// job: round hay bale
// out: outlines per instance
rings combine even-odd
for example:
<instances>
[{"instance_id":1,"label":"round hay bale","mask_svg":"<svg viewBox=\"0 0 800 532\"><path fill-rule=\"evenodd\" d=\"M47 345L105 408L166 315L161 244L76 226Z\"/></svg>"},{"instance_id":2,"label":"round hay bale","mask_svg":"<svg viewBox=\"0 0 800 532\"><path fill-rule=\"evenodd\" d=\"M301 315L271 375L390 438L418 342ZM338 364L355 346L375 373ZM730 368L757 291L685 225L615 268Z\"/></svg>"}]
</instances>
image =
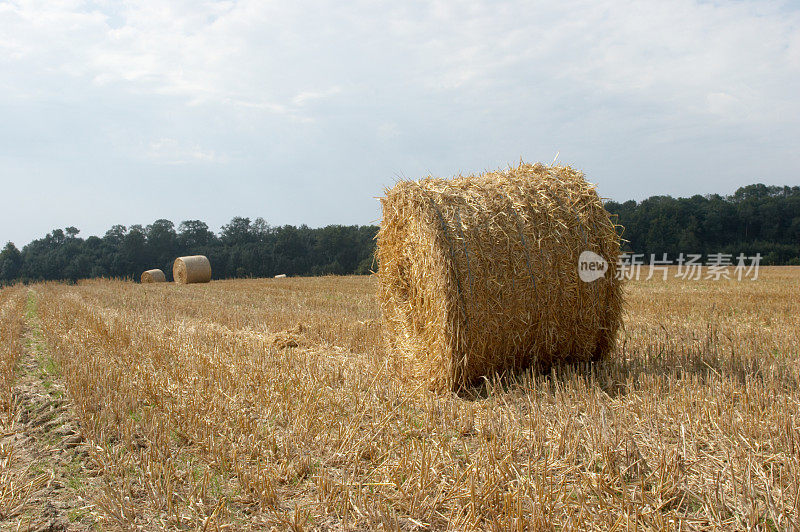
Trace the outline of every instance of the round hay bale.
<instances>
[{"instance_id":1,"label":"round hay bale","mask_svg":"<svg viewBox=\"0 0 800 532\"><path fill-rule=\"evenodd\" d=\"M209 260L203 255L180 257L175 260L173 266L173 272L174 282L178 284L182 284L205 283L210 282L212 274Z\"/></svg>"},{"instance_id":2,"label":"round hay bale","mask_svg":"<svg viewBox=\"0 0 800 532\"><path fill-rule=\"evenodd\" d=\"M141 275L140 281L142 284L149 283L153 283L166 282L166 278L164 272L159 269L153 269L145 271Z\"/></svg>"},{"instance_id":3,"label":"round hay bale","mask_svg":"<svg viewBox=\"0 0 800 532\"><path fill-rule=\"evenodd\" d=\"M406 375L419 380L427 380L433 389L458 389L492 373L518 370L533 365L545 368L557 360L593 360L606 356L613 349L623 310L622 283L615 276L621 240L593 185L587 183L580 172L569 167L522 164L515 168L476 176L399 182L381 199L383 215L377 239L379 290L384 344ZM589 283L579 278L579 256L587 250L607 261L605 274Z\"/></svg>"}]
</instances>

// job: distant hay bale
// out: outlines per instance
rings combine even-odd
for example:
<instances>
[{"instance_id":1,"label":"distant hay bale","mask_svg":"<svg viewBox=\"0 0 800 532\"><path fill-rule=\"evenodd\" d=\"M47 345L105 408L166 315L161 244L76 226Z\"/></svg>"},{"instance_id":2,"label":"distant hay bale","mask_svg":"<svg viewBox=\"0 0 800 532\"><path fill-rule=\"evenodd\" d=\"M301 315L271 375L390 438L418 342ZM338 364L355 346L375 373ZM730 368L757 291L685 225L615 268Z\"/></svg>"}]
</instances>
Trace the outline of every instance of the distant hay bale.
<instances>
[{"instance_id":1,"label":"distant hay bale","mask_svg":"<svg viewBox=\"0 0 800 532\"><path fill-rule=\"evenodd\" d=\"M377 239L379 296L385 345L405 374L420 381L426 380L433 389L458 389L492 373L517 370L533 365L545 367L557 360L596 360L612 352L623 309L622 288L615 275L620 246L619 236L593 185L586 182L581 172L568 167L521 164L516 168L476 176L399 182L381 199L383 216ZM592 251L607 261L609 269L598 279L588 283L579 279L578 260L583 251Z\"/></svg>"},{"instance_id":2,"label":"distant hay bale","mask_svg":"<svg viewBox=\"0 0 800 532\"><path fill-rule=\"evenodd\" d=\"M279 274L274 276L275 279L280 279L285 278L288 276L285 274Z\"/></svg>"},{"instance_id":3,"label":"distant hay bale","mask_svg":"<svg viewBox=\"0 0 800 532\"><path fill-rule=\"evenodd\" d=\"M164 272L159 269L153 269L145 271L141 275L140 282L144 284L147 283L155 283L166 282L166 278Z\"/></svg>"},{"instance_id":4,"label":"distant hay bale","mask_svg":"<svg viewBox=\"0 0 800 532\"><path fill-rule=\"evenodd\" d=\"M212 274L209 260L203 255L180 257L175 260L173 266L173 275L175 283L180 284L206 283L210 281Z\"/></svg>"}]
</instances>

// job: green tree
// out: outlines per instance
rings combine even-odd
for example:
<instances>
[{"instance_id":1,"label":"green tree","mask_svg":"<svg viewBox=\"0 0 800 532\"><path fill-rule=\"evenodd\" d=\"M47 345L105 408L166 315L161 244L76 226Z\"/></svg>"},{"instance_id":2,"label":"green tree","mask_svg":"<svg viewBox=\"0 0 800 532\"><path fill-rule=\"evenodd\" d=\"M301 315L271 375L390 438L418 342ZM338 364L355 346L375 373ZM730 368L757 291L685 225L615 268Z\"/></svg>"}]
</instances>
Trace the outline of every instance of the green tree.
<instances>
[{"instance_id":1,"label":"green tree","mask_svg":"<svg viewBox=\"0 0 800 532\"><path fill-rule=\"evenodd\" d=\"M178 227L177 243L179 248L184 252L193 253L193 250L198 250L213 243L215 236L206 223L199 220L188 220L180 223Z\"/></svg>"},{"instance_id":2,"label":"green tree","mask_svg":"<svg viewBox=\"0 0 800 532\"><path fill-rule=\"evenodd\" d=\"M12 242L8 242L0 253L0 283L9 283L17 279L22 265L22 254Z\"/></svg>"},{"instance_id":3,"label":"green tree","mask_svg":"<svg viewBox=\"0 0 800 532\"><path fill-rule=\"evenodd\" d=\"M147 226L146 231L146 246L147 252L140 255L144 259L149 259L153 266L149 266L144 262L140 262L140 268L145 269L155 266L166 271L170 270L170 266L177 255L177 249L178 237L173 222L165 219L160 219Z\"/></svg>"},{"instance_id":4,"label":"green tree","mask_svg":"<svg viewBox=\"0 0 800 532\"><path fill-rule=\"evenodd\" d=\"M251 219L244 217L235 217L227 224L222 226L220 237L221 241L226 245L231 245L233 246L245 244L251 241L253 236L253 232L251 226Z\"/></svg>"}]
</instances>

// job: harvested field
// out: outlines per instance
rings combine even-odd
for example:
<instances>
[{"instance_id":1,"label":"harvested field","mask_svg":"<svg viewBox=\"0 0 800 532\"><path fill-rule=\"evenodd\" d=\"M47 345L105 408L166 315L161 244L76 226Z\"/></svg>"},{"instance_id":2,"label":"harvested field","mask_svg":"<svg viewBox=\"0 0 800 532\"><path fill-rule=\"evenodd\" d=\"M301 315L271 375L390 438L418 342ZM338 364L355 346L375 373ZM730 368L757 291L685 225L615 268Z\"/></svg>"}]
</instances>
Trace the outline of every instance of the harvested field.
<instances>
[{"instance_id":1,"label":"harvested field","mask_svg":"<svg viewBox=\"0 0 800 532\"><path fill-rule=\"evenodd\" d=\"M31 356L31 343L21 340L36 331L35 351L59 368L52 384L65 390L63 417L77 427L76 474L92 478L69 498L63 512L83 512L69 526L156 530L185 528L382 530L485 529L792 529L800 524L800 267L762 268L759 281L632 281L625 285L627 309L615 356L592 365L555 365L547 375L524 373L503 379L491 379L460 394L432 393L414 379L395 373L381 346L376 280L364 276L217 281L184 289L176 285L93 280L76 285L44 284L0 290L0 383L30 387L31 376L16 361ZM0 527L24 527L24 503L32 506L43 479L16 468L14 476L30 490L15 495L4 468L0 486ZM10 431L14 411L27 408L24 394L17 403L4 401L4 431Z\"/></svg>"}]
</instances>

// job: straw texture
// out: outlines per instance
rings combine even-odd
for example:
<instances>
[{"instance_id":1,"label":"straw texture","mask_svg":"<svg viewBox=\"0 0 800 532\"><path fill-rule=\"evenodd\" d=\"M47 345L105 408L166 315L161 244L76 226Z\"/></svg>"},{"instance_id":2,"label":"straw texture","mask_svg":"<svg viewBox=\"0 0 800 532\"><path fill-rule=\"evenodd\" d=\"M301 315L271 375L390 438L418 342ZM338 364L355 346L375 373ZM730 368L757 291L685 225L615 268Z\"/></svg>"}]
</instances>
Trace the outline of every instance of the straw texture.
<instances>
[{"instance_id":1,"label":"straw texture","mask_svg":"<svg viewBox=\"0 0 800 532\"><path fill-rule=\"evenodd\" d=\"M144 284L145 283L149 283L166 282L166 278L164 272L159 269L153 269L145 271L141 275L140 282Z\"/></svg>"},{"instance_id":2,"label":"straw texture","mask_svg":"<svg viewBox=\"0 0 800 532\"><path fill-rule=\"evenodd\" d=\"M209 260L203 255L180 257L175 260L173 266L173 275L175 283L180 284L205 283L210 282L212 274Z\"/></svg>"},{"instance_id":3,"label":"straw texture","mask_svg":"<svg viewBox=\"0 0 800 532\"><path fill-rule=\"evenodd\" d=\"M383 216L378 238L379 288L384 343L403 373L417 380L426 380L433 389L458 389L485 375L537 365L544 367L557 360L594 360L610 354L621 319L623 305L621 283L614 278L620 246L619 236L593 185L586 182L581 172L569 167L522 164L505 171L448 180L431 178L399 182L381 199ZM608 270L603 277L587 284L578 277L578 257L584 250L593 251L608 261Z\"/></svg>"}]
</instances>

